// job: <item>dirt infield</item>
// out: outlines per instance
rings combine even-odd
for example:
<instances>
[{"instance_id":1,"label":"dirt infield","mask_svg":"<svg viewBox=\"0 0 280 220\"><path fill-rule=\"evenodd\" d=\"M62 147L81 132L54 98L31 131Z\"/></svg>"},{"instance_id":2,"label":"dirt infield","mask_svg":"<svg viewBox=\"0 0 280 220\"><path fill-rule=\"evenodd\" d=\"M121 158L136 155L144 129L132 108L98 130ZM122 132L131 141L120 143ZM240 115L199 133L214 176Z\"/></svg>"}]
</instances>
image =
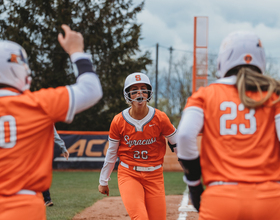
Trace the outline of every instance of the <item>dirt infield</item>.
<instances>
[{"instance_id":1,"label":"dirt infield","mask_svg":"<svg viewBox=\"0 0 280 220\"><path fill-rule=\"evenodd\" d=\"M122 202L121 197L106 197L103 199L98 201L92 206L87 208L83 211L75 216L72 220L130 220L129 216L128 215ZM176 220L178 219L180 214L179 210L180 204L182 200L183 195L178 195L176 196L166 196L167 212L167 220ZM186 220L197 220L198 218L198 213L194 212L188 212L187 215Z\"/></svg>"}]
</instances>

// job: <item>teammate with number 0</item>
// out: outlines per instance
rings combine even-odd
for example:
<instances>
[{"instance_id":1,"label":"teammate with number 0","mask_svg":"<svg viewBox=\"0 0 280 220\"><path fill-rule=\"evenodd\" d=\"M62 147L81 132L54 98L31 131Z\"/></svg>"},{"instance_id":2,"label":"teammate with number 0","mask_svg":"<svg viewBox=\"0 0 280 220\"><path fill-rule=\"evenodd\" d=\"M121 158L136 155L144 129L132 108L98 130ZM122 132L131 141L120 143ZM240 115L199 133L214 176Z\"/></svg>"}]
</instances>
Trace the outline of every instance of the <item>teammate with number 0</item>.
<instances>
[{"instance_id":1,"label":"teammate with number 0","mask_svg":"<svg viewBox=\"0 0 280 220\"><path fill-rule=\"evenodd\" d=\"M54 123L61 121L71 123L76 113L80 112L96 104L102 96L102 88L98 77L94 71L93 66L87 54L84 53L84 44L83 37L80 33L73 31L66 25L61 25L66 35L58 34L58 40L63 49L69 54L72 62L76 65L78 70L77 80L76 84L54 88L43 89L33 92L29 90L31 79L30 75L31 71L28 64L27 55L24 49L16 43L11 41L0 41L0 220L46 220L46 209L43 201L42 192L50 188L52 177L53 146L54 140Z\"/></svg>"},{"instance_id":2,"label":"teammate with number 0","mask_svg":"<svg viewBox=\"0 0 280 220\"><path fill-rule=\"evenodd\" d=\"M109 195L108 181L118 156L120 160L118 168L118 183L121 196L127 211L131 219L151 220L166 219L166 208L162 161L166 151L166 138L168 139L168 143L172 151L176 150L176 130L165 113L158 110L147 105L152 96L152 87L149 79L144 73L132 73L125 79L124 96L127 102L131 106L115 116L111 124L109 134L109 146L99 180L100 184L98 188L101 193Z\"/></svg>"},{"instance_id":3,"label":"teammate with number 0","mask_svg":"<svg viewBox=\"0 0 280 220\"><path fill-rule=\"evenodd\" d=\"M188 99L178 129L178 158L185 171L184 178L189 187L192 201L199 212L199 220L223 219L232 220L244 219L249 220L280 219L280 104L279 100L280 88L280 83L268 76L263 75L265 71L265 57L264 50L258 36L251 32L237 31L225 38L221 45L218 57L218 72L220 79L207 87L201 88ZM202 132L201 149L199 153L196 144L196 138L199 132ZM206 189L204 193L200 179L201 172Z\"/></svg>"}]
</instances>

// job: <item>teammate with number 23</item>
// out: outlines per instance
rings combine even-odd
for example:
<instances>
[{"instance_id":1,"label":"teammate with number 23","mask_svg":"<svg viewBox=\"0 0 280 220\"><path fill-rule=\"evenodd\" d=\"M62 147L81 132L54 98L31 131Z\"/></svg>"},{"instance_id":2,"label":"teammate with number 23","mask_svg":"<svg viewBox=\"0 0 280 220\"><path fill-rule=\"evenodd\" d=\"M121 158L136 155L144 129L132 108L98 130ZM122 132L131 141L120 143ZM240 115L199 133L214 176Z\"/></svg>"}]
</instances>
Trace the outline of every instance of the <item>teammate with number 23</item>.
<instances>
[{"instance_id":1,"label":"teammate with number 23","mask_svg":"<svg viewBox=\"0 0 280 220\"><path fill-rule=\"evenodd\" d=\"M264 75L266 66L264 49L258 36L251 32L239 31L230 34L222 42L218 56L218 74L220 78L214 83L206 87L199 88L188 100L178 127L178 156L185 173L185 181L188 185L194 206L199 210L199 220L219 220L223 219L230 220L261 220L266 219L273 220L280 219L280 101L279 97L280 91L280 83L272 78ZM202 131L201 149L199 153L196 144L196 136ZM204 192L200 181L201 173L203 182L207 186Z\"/></svg>"},{"instance_id":2,"label":"teammate with number 23","mask_svg":"<svg viewBox=\"0 0 280 220\"><path fill-rule=\"evenodd\" d=\"M111 124L109 134L109 146L103 167L101 171L98 190L103 194L109 195L108 181L115 165L118 156L120 160L118 168L118 184L121 196L125 207L131 219L152 220L166 220L166 209L165 194L162 162L166 151L166 137L172 151L176 150L176 130L165 113L158 110L147 105L152 96L152 87L149 79L144 73L134 73L127 76L124 87L124 96L126 100L131 106L115 116Z\"/></svg>"},{"instance_id":3,"label":"teammate with number 23","mask_svg":"<svg viewBox=\"0 0 280 220\"><path fill-rule=\"evenodd\" d=\"M52 177L52 167L54 143L54 123L59 121L70 123L73 119L76 113L80 112L94 105L102 96L102 88L98 77L93 70L93 66L87 55L84 52L84 44L83 37L80 33L73 31L66 25L61 25L66 35L58 34L58 40L63 49L69 54L72 62L76 64L78 71L77 82L72 85L53 88L43 89L33 92L29 90L31 80L29 67L25 50L15 42L7 41L0 41L0 220L46 220L46 209L42 195L42 192L50 188Z\"/></svg>"}]
</instances>

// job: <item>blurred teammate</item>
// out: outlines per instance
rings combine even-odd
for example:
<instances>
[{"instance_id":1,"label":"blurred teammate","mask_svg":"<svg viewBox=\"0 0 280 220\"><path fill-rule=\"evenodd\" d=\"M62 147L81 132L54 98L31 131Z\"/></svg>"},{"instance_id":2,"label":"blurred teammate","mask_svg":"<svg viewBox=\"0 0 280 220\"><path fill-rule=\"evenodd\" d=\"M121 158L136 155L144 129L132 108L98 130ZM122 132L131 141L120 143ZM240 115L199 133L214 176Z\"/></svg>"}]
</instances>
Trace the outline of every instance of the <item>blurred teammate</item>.
<instances>
[{"instance_id":1,"label":"blurred teammate","mask_svg":"<svg viewBox=\"0 0 280 220\"><path fill-rule=\"evenodd\" d=\"M61 139L56 130L54 126L54 143L57 144L60 148L62 152L63 157L66 158L67 161L69 157L69 151L68 153L67 149L65 145L65 142ZM42 193L44 198L45 206L52 206L54 205L52 201L50 196L50 192L49 189L48 189L43 192Z\"/></svg>"},{"instance_id":2,"label":"blurred teammate","mask_svg":"<svg viewBox=\"0 0 280 220\"><path fill-rule=\"evenodd\" d=\"M22 219L33 220L46 219L44 201L43 203L42 192L49 188L52 180L52 166L54 135L54 122L61 121L69 123L73 120L75 114L84 110L94 105L102 96L102 90L98 76L94 73L92 64L83 50L84 47L83 38L81 34L71 30L67 25L61 25L66 35L59 34L58 37L59 42L64 49L71 57L71 61L75 63L79 74L76 84L70 86L66 86L55 88L44 89L34 92L29 91L29 86L31 81L26 52L22 47L15 43L10 41L0 41L0 82L1 86L0 93L0 166L1 170L0 175L0 219L15 220Z\"/></svg>"},{"instance_id":3,"label":"blurred teammate","mask_svg":"<svg viewBox=\"0 0 280 220\"><path fill-rule=\"evenodd\" d=\"M131 219L151 220L166 219L166 209L165 194L162 162L166 151L166 137L168 140L169 145L173 151L176 146L176 130L165 113L158 110L147 105L152 96L152 89L149 78L145 74L139 73L133 73L126 78L124 88L124 96L127 102L131 106L115 116L111 124L109 134L109 146L103 167L101 171L98 190L103 194L109 195L108 182L118 156L120 160L118 168L118 183L121 196L127 211Z\"/></svg>"},{"instance_id":4,"label":"blurred teammate","mask_svg":"<svg viewBox=\"0 0 280 220\"><path fill-rule=\"evenodd\" d=\"M196 208L199 210L199 220L224 219L231 220L244 219L248 220L275 219L280 219L280 147L279 143L280 135L280 105L279 101L280 85L276 80L264 75L265 69L265 54L261 42L257 36L250 32L234 32L224 39L221 45L218 57L218 72L221 78L214 83L207 87L201 88L188 99L183 115L178 128L178 156L185 170L186 180L189 186L192 199ZM202 139L200 156L196 146L196 137L201 130L203 134ZM201 172L206 189L202 195L199 209L200 195L203 191L200 181Z\"/></svg>"}]
</instances>

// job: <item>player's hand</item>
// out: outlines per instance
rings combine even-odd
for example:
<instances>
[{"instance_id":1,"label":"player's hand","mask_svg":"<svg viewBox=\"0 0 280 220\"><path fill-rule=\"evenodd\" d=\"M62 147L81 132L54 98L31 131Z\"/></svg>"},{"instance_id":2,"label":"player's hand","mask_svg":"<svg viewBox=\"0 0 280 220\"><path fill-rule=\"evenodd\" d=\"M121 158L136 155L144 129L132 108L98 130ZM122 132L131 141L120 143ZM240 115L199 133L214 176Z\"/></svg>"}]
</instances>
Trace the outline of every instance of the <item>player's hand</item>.
<instances>
[{"instance_id":1,"label":"player's hand","mask_svg":"<svg viewBox=\"0 0 280 220\"><path fill-rule=\"evenodd\" d=\"M103 194L107 194L108 197L109 195L109 189L108 185L106 186L99 185L98 188L99 192Z\"/></svg>"},{"instance_id":2,"label":"player's hand","mask_svg":"<svg viewBox=\"0 0 280 220\"><path fill-rule=\"evenodd\" d=\"M58 40L63 49L70 55L71 55L76 52L83 52L84 48L84 43L82 34L78 32L71 30L70 27L64 24L60 27L64 30L66 36L62 37L64 36L60 33L59 32L58 39Z\"/></svg>"},{"instance_id":3,"label":"player's hand","mask_svg":"<svg viewBox=\"0 0 280 220\"><path fill-rule=\"evenodd\" d=\"M63 157L66 158L67 161L69 157L69 152L67 151L63 153L62 152Z\"/></svg>"}]
</instances>

